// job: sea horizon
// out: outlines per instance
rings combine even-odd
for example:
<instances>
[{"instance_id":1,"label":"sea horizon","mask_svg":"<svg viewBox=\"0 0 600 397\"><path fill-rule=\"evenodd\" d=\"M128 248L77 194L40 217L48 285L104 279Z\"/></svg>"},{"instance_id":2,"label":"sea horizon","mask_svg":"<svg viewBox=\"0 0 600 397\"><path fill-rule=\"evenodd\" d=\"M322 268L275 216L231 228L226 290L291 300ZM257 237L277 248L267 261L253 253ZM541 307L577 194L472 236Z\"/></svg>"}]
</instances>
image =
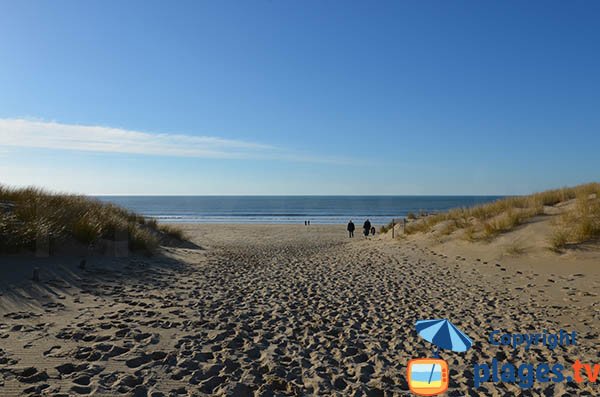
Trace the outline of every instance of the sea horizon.
<instances>
[{"instance_id":1,"label":"sea horizon","mask_svg":"<svg viewBox=\"0 0 600 397\"><path fill-rule=\"evenodd\" d=\"M145 217L168 223L249 224L303 224L305 220L315 224L344 224L351 220L359 224L368 219L375 225L385 225L393 220L406 217L411 213L415 214L444 212L453 208L465 207L490 202L507 196L486 195L317 195L157 195L94 195L98 200L115 204L140 214Z\"/></svg>"},{"instance_id":2,"label":"sea horizon","mask_svg":"<svg viewBox=\"0 0 600 397\"><path fill-rule=\"evenodd\" d=\"M98 198L107 197L500 197L498 198L525 196L528 194L506 194L502 195L482 194L401 194L397 195L393 194L372 194L368 195L346 194L81 194L85 196Z\"/></svg>"}]
</instances>

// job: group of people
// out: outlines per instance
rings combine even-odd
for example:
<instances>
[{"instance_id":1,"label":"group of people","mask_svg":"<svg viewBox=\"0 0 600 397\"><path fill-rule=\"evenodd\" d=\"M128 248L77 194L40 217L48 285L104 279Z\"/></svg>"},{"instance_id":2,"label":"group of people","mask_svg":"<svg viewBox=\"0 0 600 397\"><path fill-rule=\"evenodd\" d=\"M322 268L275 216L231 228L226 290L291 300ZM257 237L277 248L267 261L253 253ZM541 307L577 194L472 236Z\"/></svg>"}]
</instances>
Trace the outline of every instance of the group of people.
<instances>
[{"instance_id":1,"label":"group of people","mask_svg":"<svg viewBox=\"0 0 600 397\"><path fill-rule=\"evenodd\" d=\"M370 234L374 236L376 232L376 231L375 227L371 225L371 223L369 219L368 219L364 222L363 227L363 233L365 237L368 237L369 235ZM352 220L350 220L347 226L347 230L350 238L354 238L355 225Z\"/></svg>"},{"instance_id":2,"label":"group of people","mask_svg":"<svg viewBox=\"0 0 600 397\"><path fill-rule=\"evenodd\" d=\"M363 224L363 233L366 238L370 235L375 236L376 232L376 228L372 225L369 219L367 219ZM347 225L347 229L350 238L354 238L354 232L356 228L355 225L352 220L350 220ZM310 226L310 220L305 220L304 223L305 226Z\"/></svg>"}]
</instances>

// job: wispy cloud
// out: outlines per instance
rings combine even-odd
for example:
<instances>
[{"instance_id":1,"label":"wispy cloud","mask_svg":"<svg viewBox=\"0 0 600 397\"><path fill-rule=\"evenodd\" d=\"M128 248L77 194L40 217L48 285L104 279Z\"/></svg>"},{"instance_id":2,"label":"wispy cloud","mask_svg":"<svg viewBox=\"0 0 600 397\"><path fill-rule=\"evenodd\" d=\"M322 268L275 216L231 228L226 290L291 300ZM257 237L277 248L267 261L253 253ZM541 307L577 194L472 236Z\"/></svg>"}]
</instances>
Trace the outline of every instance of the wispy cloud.
<instances>
[{"instance_id":1,"label":"wispy cloud","mask_svg":"<svg viewBox=\"0 0 600 397\"><path fill-rule=\"evenodd\" d=\"M24 147L68 150L169 156L214 158L274 158L285 156L284 151L273 146L264 144L206 136L198 136L178 134L166 134L152 133L100 126L92 126L20 119L0 119L0 145Z\"/></svg>"}]
</instances>

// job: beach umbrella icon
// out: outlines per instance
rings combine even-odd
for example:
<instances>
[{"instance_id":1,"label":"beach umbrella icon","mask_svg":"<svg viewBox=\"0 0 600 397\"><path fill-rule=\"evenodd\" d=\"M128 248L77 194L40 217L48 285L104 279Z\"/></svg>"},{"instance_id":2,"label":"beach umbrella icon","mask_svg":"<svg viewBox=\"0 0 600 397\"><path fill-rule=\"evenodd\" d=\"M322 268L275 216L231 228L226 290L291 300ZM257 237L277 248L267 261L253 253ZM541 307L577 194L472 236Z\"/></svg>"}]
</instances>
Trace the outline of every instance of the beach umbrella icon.
<instances>
[{"instance_id":1,"label":"beach umbrella icon","mask_svg":"<svg viewBox=\"0 0 600 397\"><path fill-rule=\"evenodd\" d=\"M434 359L430 360L426 359L415 360L421 362L425 361L431 364L431 370L426 370L422 369L413 375L409 375L418 385L419 379L416 377L421 377L422 383L419 387L423 390L430 391L427 393L418 393L421 395L433 395L448 388L448 364L439 358L439 349L451 350L457 352L464 352L468 350L473 343L470 338L457 328L449 321L445 319L436 319L434 320L419 320L416 324L417 334L422 338L436 346L437 350L433 352ZM432 382L437 385L439 383L437 390L428 388L434 384ZM434 382L434 373L438 366L438 376ZM415 392L410 381L411 391Z\"/></svg>"},{"instance_id":2,"label":"beach umbrella icon","mask_svg":"<svg viewBox=\"0 0 600 397\"><path fill-rule=\"evenodd\" d=\"M446 319L434 319L430 320L420 320L416 322L416 329L419 336L439 348L459 352L464 352L472 346L472 342L467 335L462 332L449 321Z\"/></svg>"},{"instance_id":3,"label":"beach umbrella icon","mask_svg":"<svg viewBox=\"0 0 600 397\"><path fill-rule=\"evenodd\" d=\"M442 349L458 352L464 352L472 346L472 341L461 331L446 319L432 319L430 320L420 320L416 322L416 329L419 336L431 343L437 348L434 352L434 358L430 359L414 359L409 362L407 369L407 377L409 384L410 390L417 395L429 396L436 395L448 389L449 380L449 374L447 362L443 360L439 357L439 350Z\"/></svg>"}]
</instances>

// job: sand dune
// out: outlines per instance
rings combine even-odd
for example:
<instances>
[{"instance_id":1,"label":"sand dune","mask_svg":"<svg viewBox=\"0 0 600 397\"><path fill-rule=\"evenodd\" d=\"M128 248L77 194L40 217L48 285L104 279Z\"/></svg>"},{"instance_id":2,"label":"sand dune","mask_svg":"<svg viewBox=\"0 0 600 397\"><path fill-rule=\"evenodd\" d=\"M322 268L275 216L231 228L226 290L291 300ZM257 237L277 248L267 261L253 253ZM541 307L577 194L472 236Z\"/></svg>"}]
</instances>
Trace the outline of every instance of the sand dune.
<instances>
[{"instance_id":1,"label":"sand dune","mask_svg":"<svg viewBox=\"0 0 600 397\"><path fill-rule=\"evenodd\" d=\"M157 257L89 258L86 270L78 269L79 258L1 258L3 275L13 273L12 280L3 279L0 301L0 395L76 395L197 396L220 395L245 396L296 395L385 396L410 394L404 373L410 358L431 356L431 346L417 336L413 325L418 318L448 318L472 338L475 346L464 354L442 352L451 369L449 395L521 395L521 388L511 383L488 383L473 391L472 364L497 359L573 363L576 359L598 361L596 350L599 313L597 304L581 304L577 299L593 292L572 285L587 275L540 276L543 269L518 269L505 263L447 254L421 241L392 242L385 238L347 240L343 226L291 226L189 225L185 230L202 249L167 248ZM580 334L579 345L553 350L535 347L528 351L488 345L486 338L492 328L512 331L557 330L561 328L576 329ZM527 392L532 395L593 394L597 391L590 384L565 383L537 384ZM26 266L41 267L41 283L23 282L29 270ZM550 291L567 288L572 300L554 300ZM12 268L18 265L24 270L15 277Z\"/></svg>"}]
</instances>

